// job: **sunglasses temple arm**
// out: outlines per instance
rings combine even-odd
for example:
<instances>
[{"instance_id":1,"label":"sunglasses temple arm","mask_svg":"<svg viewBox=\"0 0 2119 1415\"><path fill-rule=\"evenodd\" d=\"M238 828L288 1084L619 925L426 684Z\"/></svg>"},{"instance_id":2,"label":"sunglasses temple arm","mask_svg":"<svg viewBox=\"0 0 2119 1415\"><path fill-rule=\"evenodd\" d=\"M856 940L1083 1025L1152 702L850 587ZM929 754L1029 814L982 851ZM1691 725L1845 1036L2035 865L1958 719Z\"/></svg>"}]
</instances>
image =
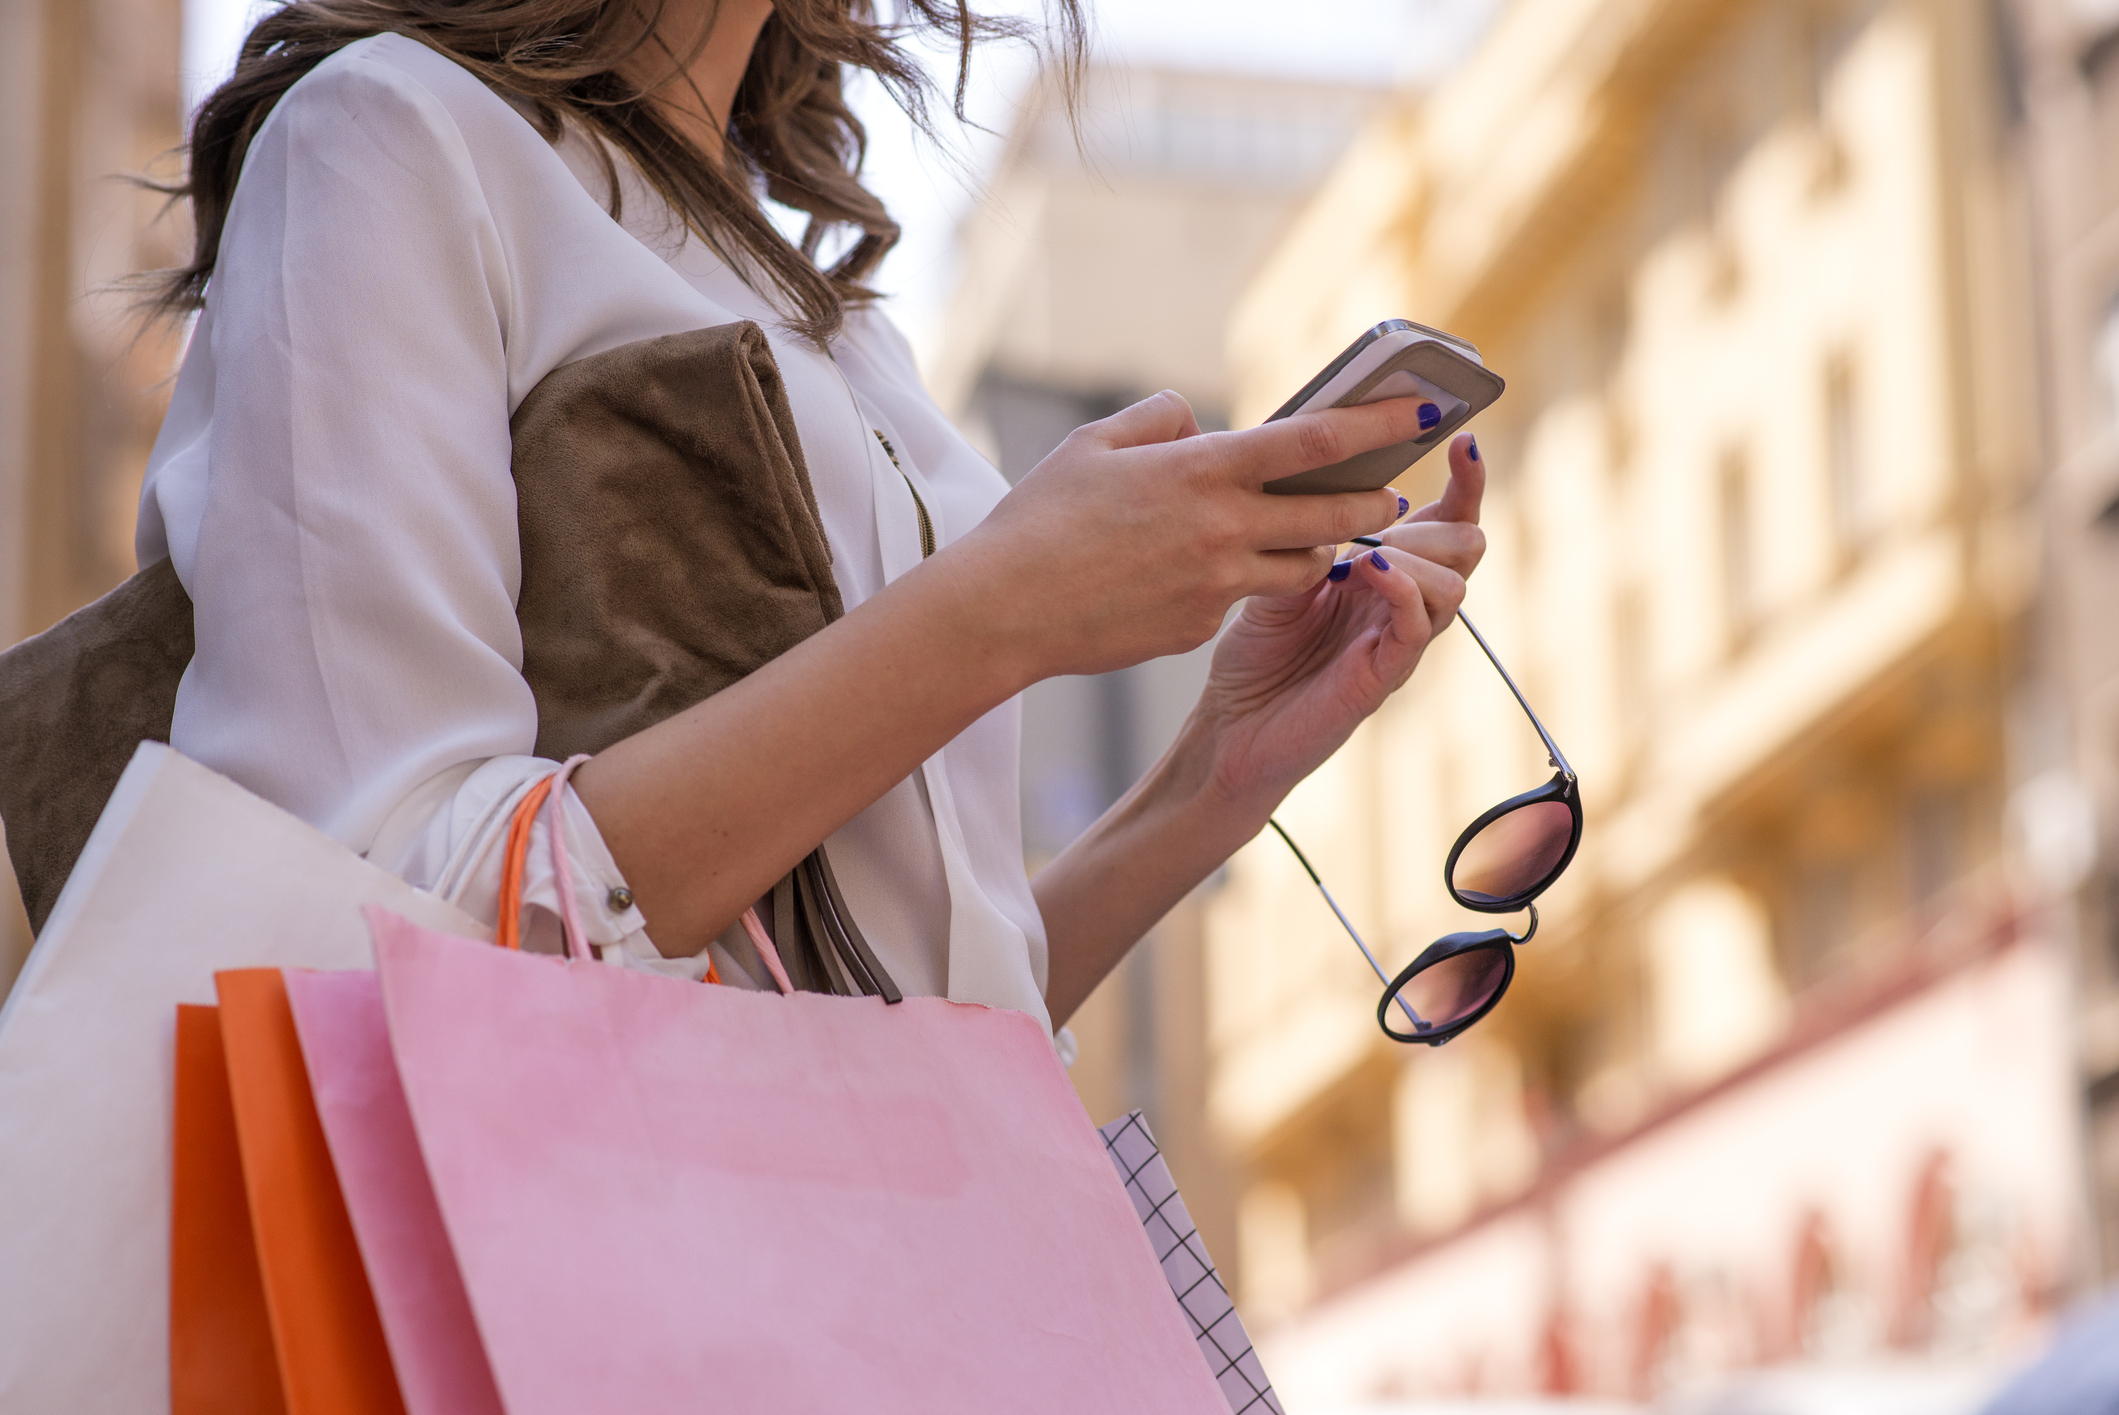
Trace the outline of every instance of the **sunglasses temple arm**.
<instances>
[{"instance_id":1,"label":"sunglasses temple arm","mask_svg":"<svg viewBox=\"0 0 2119 1415\"><path fill-rule=\"evenodd\" d=\"M1538 733L1547 749L1553 766L1570 778L1576 776L1564 755L1507 670L1479 630L1460 608L1456 616L1464 625L1501 676Z\"/></svg>"},{"instance_id":2,"label":"sunglasses temple arm","mask_svg":"<svg viewBox=\"0 0 2119 1415\"><path fill-rule=\"evenodd\" d=\"M1323 883L1306 856L1277 820L1269 818L1268 823L1294 854L1317 889L1386 988L1390 987L1391 977L1378 962L1366 944ZM1401 993L1395 1000L1409 1021L1418 1029L1427 1026L1414 1011Z\"/></svg>"}]
</instances>

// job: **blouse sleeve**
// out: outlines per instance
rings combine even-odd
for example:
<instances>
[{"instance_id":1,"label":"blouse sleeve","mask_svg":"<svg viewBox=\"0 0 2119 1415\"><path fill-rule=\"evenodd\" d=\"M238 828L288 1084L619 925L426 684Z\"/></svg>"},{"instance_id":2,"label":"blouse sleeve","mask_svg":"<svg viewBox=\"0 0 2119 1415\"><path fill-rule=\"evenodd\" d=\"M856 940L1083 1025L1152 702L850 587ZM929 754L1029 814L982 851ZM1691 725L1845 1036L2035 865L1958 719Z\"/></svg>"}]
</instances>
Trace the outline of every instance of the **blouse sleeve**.
<instances>
[{"instance_id":1,"label":"blouse sleeve","mask_svg":"<svg viewBox=\"0 0 2119 1415\"><path fill-rule=\"evenodd\" d=\"M163 538L196 605L197 651L177 696L172 744L423 887L440 888L477 915L494 916L508 805L553 765L532 756L537 724L514 608L520 573L509 425L508 345L517 319L506 256L464 140L443 103L401 69L346 50L292 87L255 139L230 209L208 298L144 492L142 543ZM569 829L590 935L603 944L640 932L641 922L587 813L570 801ZM532 869L532 903L554 904L548 870Z\"/></svg>"}]
</instances>

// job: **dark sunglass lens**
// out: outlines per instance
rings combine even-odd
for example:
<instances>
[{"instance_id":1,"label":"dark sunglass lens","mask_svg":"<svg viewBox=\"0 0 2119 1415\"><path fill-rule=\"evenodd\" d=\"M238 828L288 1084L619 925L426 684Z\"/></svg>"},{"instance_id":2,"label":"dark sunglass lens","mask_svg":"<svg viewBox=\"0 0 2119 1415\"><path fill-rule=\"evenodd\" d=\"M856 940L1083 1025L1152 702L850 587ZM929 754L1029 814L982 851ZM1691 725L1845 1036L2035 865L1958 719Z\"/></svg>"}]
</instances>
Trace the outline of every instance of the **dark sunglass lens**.
<instances>
[{"instance_id":1,"label":"dark sunglass lens","mask_svg":"<svg viewBox=\"0 0 2119 1415\"><path fill-rule=\"evenodd\" d=\"M1508 957L1504 946L1472 948L1425 969L1407 981L1399 994L1427 1026L1420 1030L1438 1030L1453 1026L1478 1013L1502 986L1507 973Z\"/></svg>"},{"instance_id":2,"label":"dark sunglass lens","mask_svg":"<svg viewBox=\"0 0 2119 1415\"><path fill-rule=\"evenodd\" d=\"M1527 805L1493 820L1468 842L1458 856L1451 881L1459 896L1476 903L1498 903L1515 899L1545 883L1564 856L1573 833L1573 816L1566 803L1544 800Z\"/></svg>"}]
</instances>

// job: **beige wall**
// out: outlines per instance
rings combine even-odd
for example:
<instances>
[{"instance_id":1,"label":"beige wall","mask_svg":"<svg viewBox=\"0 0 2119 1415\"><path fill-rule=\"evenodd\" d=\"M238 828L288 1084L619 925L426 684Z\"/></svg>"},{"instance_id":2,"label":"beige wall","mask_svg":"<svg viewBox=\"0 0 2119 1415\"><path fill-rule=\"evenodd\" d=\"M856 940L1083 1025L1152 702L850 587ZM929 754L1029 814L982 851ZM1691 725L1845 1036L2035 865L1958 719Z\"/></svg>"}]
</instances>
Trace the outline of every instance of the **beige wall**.
<instances>
[{"instance_id":1,"label":"beige wall","mask_svg":"<svg viewBox=\"0 0 2119 1415\"><path fill-rule=\"evenodd\" d=\"M131 537L139 480L165 402L161 384L173 366L175 343L165 330L141 334L127 312L129 295L109 288L129 273L169 265L189 238L179 223L154 221L162 200L119 181L121 174L144 171L180 140L180 0L5 0L0 17L9 41L0 51L0 265L0 643L33 634L123 579L133 568ZM10 877L0 897L0 980L11 981L29 941Z\"/></svg>"}]
</instances>

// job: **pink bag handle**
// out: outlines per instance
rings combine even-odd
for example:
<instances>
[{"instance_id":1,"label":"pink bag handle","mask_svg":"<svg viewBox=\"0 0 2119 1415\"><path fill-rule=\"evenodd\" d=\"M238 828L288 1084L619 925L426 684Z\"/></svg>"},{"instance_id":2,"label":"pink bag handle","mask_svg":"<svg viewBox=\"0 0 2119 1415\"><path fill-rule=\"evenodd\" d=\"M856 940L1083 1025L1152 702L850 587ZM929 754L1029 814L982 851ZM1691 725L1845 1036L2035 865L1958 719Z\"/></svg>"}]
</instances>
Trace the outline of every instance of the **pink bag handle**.
<instances>
[{"instance_id":1,"label":"pink bag handle","mask_svg":"<svg viewBox=\"0 0 2119 1415\"><path fill-rule=\"evenodd\" d=\"M576 904L569 860L565 845L564 812L565 787L574 770L589 759L588 754L578 754L567 759L551 777L548 799L551 816L548 824L557 890L561 905L562 922L569 956L584 961L593 961L594 955L587 941Z\"/></svg>"},{"instance_id":2,"label":"pink bag handle","mask_svg":"<svg viewBox=\"0 0 2119 1415\"><path fill-rule=\"evenodd\" d=\"M772 976L781 994L791 994L794 990L773 941L763 928L755 908L744 911L741 921L747 935Z\"/></svg>"},{"instance_id":3,"label":"pink bag handle","mask_svg":"<svg viewBox=\"0 0 2119 1415\"><path fill-rule=\"evenodd\" d=\"M590 758L582 753L570 758L526 793L511 822L504 865L500 917L495 940L502 946L519 950L522 878L533 822L538 811L548 805L551 813L547 828L551 839L555 883L561 906L562 924L569 956L585 961L594 959L578 913L566 844L563 813L566 783L576 768ZM753 908L743 912L742 924L782 995L794 990L776 948Z\"/></svg>"}]
</instances>

